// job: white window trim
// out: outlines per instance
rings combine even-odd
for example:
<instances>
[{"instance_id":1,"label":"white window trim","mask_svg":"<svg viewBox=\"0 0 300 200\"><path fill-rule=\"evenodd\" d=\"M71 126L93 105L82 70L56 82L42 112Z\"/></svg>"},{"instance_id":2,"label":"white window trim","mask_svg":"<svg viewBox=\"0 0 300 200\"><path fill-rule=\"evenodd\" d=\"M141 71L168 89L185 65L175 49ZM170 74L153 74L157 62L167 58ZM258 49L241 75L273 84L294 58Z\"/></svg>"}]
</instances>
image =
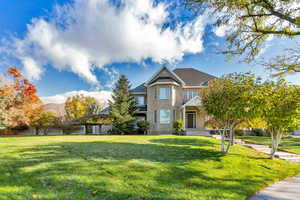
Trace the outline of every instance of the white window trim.
<instances>
[{"instance_id":1,"label":"white window trim","mask_svg":"<svg viewBox=\"0 0 300 200\"><path fill-rule=\"evenodd\" d=\"M171 99L171 87L160 87L159 90L159 99L162 100L166 100ZM166 98L162 98L161 95L161 89L168 89L169 93L168 91L168 97Z\"/></svg>"},{"instance_id":2,"label":"white window trim","mask_svg":"<svg viewBox=\"0 0 300 200\"><path fill-rule=\"evenodd\" d=\"M185 90L184 93L184 98L186 101L190 101L188 100L195 98L193 97L199 96L199 91L197 90Z\"/></svg>"},{"instance_id":3,"label":"white window trim","mask_svg":"<svg viewBox=\"0 0 300 200\"><path fill-rule=\"evenodd\" d=\"M151 87L157 85L171 85L180 86L178 83L174 82L156 82L154 83L148 86L150 86Z\"/></svg>"}]
</instances>

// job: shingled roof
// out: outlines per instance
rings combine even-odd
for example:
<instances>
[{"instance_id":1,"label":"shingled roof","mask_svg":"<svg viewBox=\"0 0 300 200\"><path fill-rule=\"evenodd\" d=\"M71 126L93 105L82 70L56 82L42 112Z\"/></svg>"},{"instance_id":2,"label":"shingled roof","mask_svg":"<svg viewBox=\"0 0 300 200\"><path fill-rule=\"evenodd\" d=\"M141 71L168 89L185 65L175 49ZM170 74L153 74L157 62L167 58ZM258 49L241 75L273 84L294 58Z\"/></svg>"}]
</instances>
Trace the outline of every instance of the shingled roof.
<instances>
[{"instance_id":1,"label":"shingled roof","mask_svg":"<svg viewBox=\"0 0 300 200\"><path fill-rule=\"evenodd\" d=\"M144 87L145 83L142 83L142 84L131 90L129 91L132 93L145 93L146 92L146 88L145 85Z\"/></svg>"},{"instance_id":2,"label":"shingled roof","mask_svg":"<svg viewBox=\"0 0 300 200\"><path fill-rule=\"evenodd\" d=\"M208 81L209 81L216 78L216 77L200 71L192 68L177 68L172 71L184 81L186 86L200 86L207 85Z\"/></svg>"},{"instance_id":3,"label":"shingled roof","mask_svg":"<svg viewBox=\"0 0 300 200\"><path fill-rule=\"evenodd\" d=\"M173 70L173 71L185 84L185 86L206 86L210 80L215 79L216 77L200 71L193 68L178 68ZM146 91L145 83L143 83L130 91L133 93L145 93ZM164 81L160 79L160 83ZM168 80L169 82L174 80Z\"/></svg>"}]
</instances>

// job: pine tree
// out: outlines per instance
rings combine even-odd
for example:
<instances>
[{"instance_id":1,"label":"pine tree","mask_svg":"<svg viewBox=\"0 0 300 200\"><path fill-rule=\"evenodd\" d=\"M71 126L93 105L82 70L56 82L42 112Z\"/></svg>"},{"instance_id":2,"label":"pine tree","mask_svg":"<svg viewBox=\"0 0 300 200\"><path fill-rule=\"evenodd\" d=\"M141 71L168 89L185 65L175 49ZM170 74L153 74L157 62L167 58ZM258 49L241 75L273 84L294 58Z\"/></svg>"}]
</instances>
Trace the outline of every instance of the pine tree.
<instances>
[{"instance_id":1,"label":"pine tree","mask_svg":"<svg viewBox=\"0 0 300 200\"><path fill-rule=\"evenodd\" d=\"M111 108L111 113L110 113L112 121L113 129L113 133L116 134L132 134L134 127L134 123L135 119L134 115L136 111L136 102L134 98L130 93L129 91L130 89L130 85L128 80L125 75L121 75L117 83L112 96L113 101L110 101L109 104Z\"/></svg>"}]
</instances>

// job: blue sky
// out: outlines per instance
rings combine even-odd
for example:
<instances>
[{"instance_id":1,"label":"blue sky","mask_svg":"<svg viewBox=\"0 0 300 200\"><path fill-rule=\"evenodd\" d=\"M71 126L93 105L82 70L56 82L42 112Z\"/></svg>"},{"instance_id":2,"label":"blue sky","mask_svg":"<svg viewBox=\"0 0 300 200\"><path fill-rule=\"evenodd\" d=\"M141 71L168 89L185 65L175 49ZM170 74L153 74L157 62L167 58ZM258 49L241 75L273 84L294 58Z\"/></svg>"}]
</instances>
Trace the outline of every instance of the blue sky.
<instances>
[{"instance_id":1,"label":"blue sky","mask_svg":"<svg viewBox=\"0 0 300 200\"><path fill-rule=\"evenodd\" d=\"M232 72L242 72L251 71L260 76L266 77L270 74L260 66L253 64L240 64L237 58L229 62L224 55L216 54L217 49L224 47L226 43L225 38L216 36L207 18L193 15L181 7L167 7L167 1L159 2L160 8L149 6L146 2L152 2L152 0L141 0L142 4L136 5L133 0L126 0L127 4L124 9L122 5L113 13L116 0L107 4L89 4L91 0L39 0L11 0L9 1L0 1L0 37L2 41L1 49L5 49L5 53L0 50L0 72L4 73L8 65L12 64L24 70L26 75L34 82L38 89L39 96L44 97L82 90L87 91L102 90L109 91L119 75L124 74L128 77L134 87L145 81L160 68L163 63L167 63L171 69L178 67L192 67L217 76ZM274 39L270 41L263 55L267 57L274 55L284 47L292 45L294 41ZM300 75L286 77L291 82L300 84ZM135 17L142 17L145 24L135 24ZM66 24L71 23L69 19L77 21L81 26L71 25L69 29ZM51 51L51 48L56 49L58 44L58 51L67 46L69 48L61 52ZM160 34L156 29L164 30L171 29L168 33ZM178 23L191 25L187 31L183 26L178 26ZM17 47L20 49L7 55L7 49L11 50ZM184 30L190 33L189 37L181 34ZM103 15L96 13L104 10L108 12ZM47 43L47 37L52 37L51 44ZM74 5L70 8L62 7L65 5ZM179 38L182 42L181 44L175 43ZM101 7L97 10L93 7ZM121 15L117 18L113 15ZM161 21L164 16L165 20Z\"/></svg>"}]
</instances>

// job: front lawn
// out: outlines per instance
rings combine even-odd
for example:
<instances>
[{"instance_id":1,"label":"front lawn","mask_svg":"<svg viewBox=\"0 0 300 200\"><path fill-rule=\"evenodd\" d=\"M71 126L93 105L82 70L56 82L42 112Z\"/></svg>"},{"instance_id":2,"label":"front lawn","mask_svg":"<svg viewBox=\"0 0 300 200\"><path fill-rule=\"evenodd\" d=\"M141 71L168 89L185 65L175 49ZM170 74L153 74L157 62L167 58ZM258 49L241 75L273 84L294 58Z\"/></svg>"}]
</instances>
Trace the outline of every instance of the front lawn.
<instances>
[{"instance_id":1,"label":"front lawn","mask_svg":"<svg viewBox=\"0 0 300 200\"><path fill-rule=\"evenodd\" d=\"M282 150L294 153L299 153L300 155L300 138L283 138L281 143L279 147L277 147L281 150ZM242 137L238 137L246 142L257 144L261 144L271 146L272 142L270 137L252 136L244 136Z\"/></svg>"},{"instance_id":2,"label":"front lawn","mask_svg":"<svg viewBox=\"0 0 300 200\"><path fill-rule=\"evenodd\" d=\"M229 155L225 156L219 152L219 141L212 138L179 136L49 136L47 137L12 137L0 138L0 199L19 200L28 199L53 200L86 200L90 199L111 200L218 200L240 200L245 199L263 187L277 180L300 173L300 165L291 164L281 160L270 160L264 155L242 146L234 146Z\"/></svg>"}]
</instances>

